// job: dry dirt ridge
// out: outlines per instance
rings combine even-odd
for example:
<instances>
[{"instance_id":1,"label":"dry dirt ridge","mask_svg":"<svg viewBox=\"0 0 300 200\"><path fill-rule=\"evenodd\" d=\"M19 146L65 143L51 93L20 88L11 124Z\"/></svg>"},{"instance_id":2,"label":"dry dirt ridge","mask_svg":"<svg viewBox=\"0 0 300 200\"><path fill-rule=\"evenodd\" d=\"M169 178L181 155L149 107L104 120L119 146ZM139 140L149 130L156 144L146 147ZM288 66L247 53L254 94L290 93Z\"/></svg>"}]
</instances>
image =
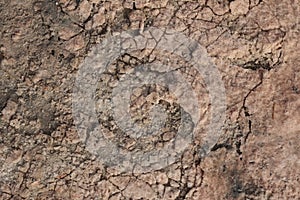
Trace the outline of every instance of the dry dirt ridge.
<instances>
[{"instance_id":1,"label":"dry dirt ridge","mask_svg":"<svg viewBox=\"0 0 300 200\"><path fill-rule=\"evenodd\" d=\"M160 1L140 0L133 1L67 0L9 0L0 0L0 131L0 199L98 199L102 200L141 199L196 199L252 199L293 200L300 199L300 40L300 0L220 0L178 1L164 0ZM80 140L72 115L72 96L73 88L80 65L93 47L114 33L134 29L146 29L152 26L173 29L195 40L204 47L218 68L226 91L226 118L221 137L208 156L200 159L198 146L201 137L195 139L184 153L172 164L162 169L141 173L129 172L121 173L113 168L102 164L97 157L88 151L85 143ZM123 67L124 71L112 70L108 77L110 81L117 80L131 66L139 62L149 62L150 54L142 51L119 58L114 64ZM152 92L162 95L160 103L170 110L169 115L174 116L180 105L169 102L165 88L148 88L140 90L142 102ZM118 136L118 131L113 130L110 119L103 121L99 110L99 121L115 136L115 141L129 148L131 143ZM144 117L134 104L130 110L137 115L136 123L143 123ZM173 137L172 133L158 139L157 144L164 145ZM97 90L99 98L109 94L110 87ZM201 81L195 73L183 70L192 80ZM153 54L157 60L163 60L164 56ZM210 108L206 101L203 101L204 109ZM179 119L170 117L168 123ZM207 91L203 89L203 98L207 95ZM207 119L204 111L203 125ZM168 127L173 131L179 127ZM194 86L200 88L201 84Z\"/></svg>"}]
</instances>

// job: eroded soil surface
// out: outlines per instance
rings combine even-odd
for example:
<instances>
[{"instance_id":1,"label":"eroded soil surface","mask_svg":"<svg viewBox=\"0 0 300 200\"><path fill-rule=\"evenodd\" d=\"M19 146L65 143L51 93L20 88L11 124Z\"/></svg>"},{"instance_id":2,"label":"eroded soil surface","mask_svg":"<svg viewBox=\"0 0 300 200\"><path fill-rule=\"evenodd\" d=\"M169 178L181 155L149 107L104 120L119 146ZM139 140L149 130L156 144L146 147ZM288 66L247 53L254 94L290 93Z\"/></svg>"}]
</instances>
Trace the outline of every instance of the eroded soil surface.
<instances>
[{"instance_id":1,"label":"eroded soil surface","mask_svg":"<svg viewBox=\"0 0 300 200\"><path fill-rule=\"evenodd\" d=\"M300 199L300 41L300 0L228 0L216 1L208 0L190 1L186 0L176 1L166 0L158 1L138 0L134 1L66 0L30 0L26 1L14 0L0 0L0 77L0 199L144 199L275 199ZM176 30L195 40L205 48L220 72L226 91L226 118L221 136L207 157L200 158L198 145L201 137L194 140L176 162L162 169L142 173L128 172L121 172L103 164L86 148L86 144L79 138L77 129L74 123L72 109L72 95L77 73L81 64L93 47L111 35L128 30L138 29L140 34L149 27L161 27ZM159 148L176 136L179 105L165 87L142 86L132 97L133 103L130 108L136 123L147 123L148 117L138 110L142 104L148 111L151 103L160 103L168 112L167 122L174 125L166 127L165 134L140 147L146 149ZM129 138L122 138L109 116L109 111L98 110L98 119L108 118L101 123L122 147L128 150L139 148L139 144ZM149 52L121 57L117 62L123 63L121 71L114 68L106 78L112 83L133 66L145 58L149 58ZM194 87L202 92L203 125L207 124L206 109L210 109L205 88L195 83ZM106 86L101 82L96 97L109 99L111 85ZM191 71L181 71L193 80L197 80L197 74ZM156 60L164 60L166 55L158 54Z\"/></svg>"}]
</instances>

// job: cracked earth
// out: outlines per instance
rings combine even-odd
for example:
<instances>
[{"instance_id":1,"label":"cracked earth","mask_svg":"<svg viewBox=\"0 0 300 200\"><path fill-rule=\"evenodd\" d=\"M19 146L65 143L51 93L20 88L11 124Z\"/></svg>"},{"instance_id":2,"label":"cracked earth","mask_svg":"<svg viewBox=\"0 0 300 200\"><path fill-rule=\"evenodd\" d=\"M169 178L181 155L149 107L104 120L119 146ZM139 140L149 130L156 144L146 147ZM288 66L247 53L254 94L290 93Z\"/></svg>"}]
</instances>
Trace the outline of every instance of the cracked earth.
<instances>
[{"instance_id":1,"label":"cracked earth","mask_svg":"<svg viewBox=\"0 0 300 200\"><path fill-rule=\"evenodd\" d=\"M300 59L299 55L300 45L300 0L222 0L218 1L208 0L191 1L187 0L172 1L168 0L157 1L141 0L132 1L68 0L46 0L10 1L0 0L0 77L0 199L93 199L108 200L130 199L134 200L143 199L184 200L213 199L300 199ZM221 136L206 157L200 157L199 150L200 136L195 135L195 139L175 162L164 168L143 173L121 172L100 162L96 156L89 152L79 136L72 116L72 94L76 76L81 64L93 47L114 33L135 29L141 34L150 27L161 27L176 30L195 40L204 47L220 72L226 91L226 118ZM170 141L176 133L179 118L176 114L180 106L165 87L144 86L134 91L130 108L136 123L148 123L148 117L143 110L148 110L151 103L160 103L168 112L167 125L164 134L157 138L153 138L141 148L148 149L157 148ZM119 58L106 75L99 83L96 98L110 98L111 85L105 84L105 78L112 84L139 62L150 62L149 52L137 52ZM109 116L110 110L97 110L100 122L123 148L132 151L139 147L140 141L120 136ZM200 124L206 125L209 113L208 93L197 74L187 68L180 70L189 79L195 82L193 87L200 91L201 112L202 116ZM156 60L165 60L166 55L152 53Z\"/></svg>"}]
</instances>

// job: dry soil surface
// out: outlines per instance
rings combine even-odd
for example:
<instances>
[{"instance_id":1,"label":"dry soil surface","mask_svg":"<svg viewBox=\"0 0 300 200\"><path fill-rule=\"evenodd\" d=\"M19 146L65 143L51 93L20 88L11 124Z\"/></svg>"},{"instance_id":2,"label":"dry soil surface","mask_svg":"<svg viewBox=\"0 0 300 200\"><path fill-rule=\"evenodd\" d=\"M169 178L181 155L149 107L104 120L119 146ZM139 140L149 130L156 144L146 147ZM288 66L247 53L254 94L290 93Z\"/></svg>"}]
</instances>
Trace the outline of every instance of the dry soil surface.
<instances>
[{"instance_id":1,"label":"dry soil surface","mask_svg":"<svg viewBox=\"0 0 300 200\"><path fill-rule=\"evenodd\" d=\"M300 19L300 0L200 0L196 1L182 0L164 0L160 1L140 0L133 1L67 0L0 0L0 77L0 199L98 199L102 200L141 199L196 199L271 199L300 199ZM99 155L93 153L87 147L87 143L79 137L72 109L73 91L79 69L84 60L92 49L106 38L117 33L135 29L141 34L151 27L160 27L175 30L196 41L204 48L217 67L226 92L226 114L221 136L206 157L200 157L201 130L184 152L172 163L162 168L139 173L134 171L121 172L98 159ZM180 117L176 114L181 107L172 93L165 87L144 85L136 90L132 96L132 103L130 110L137 124L148 123L147 112L141 112L141 104L146 111L150 109L148 105L158 103L168 112L164 134L143 140L125 137L113 122L109 108L100 106L97 111L100 124L106 129L108 137L125 151L149 151L163 146L175 137ZM153 55L156 61L173 60L172 55L143 51L121 56L100 83L94 98L99 99L110 99L114 83L138 64L150 62ZM202 93L199 99L202 105L200 124L206 126L210 108L207 96L209 93L201 83L198 73L186 69L179 72L185 73L187 78L198 83L192 86Z\"/></svg>"}]
</instances>

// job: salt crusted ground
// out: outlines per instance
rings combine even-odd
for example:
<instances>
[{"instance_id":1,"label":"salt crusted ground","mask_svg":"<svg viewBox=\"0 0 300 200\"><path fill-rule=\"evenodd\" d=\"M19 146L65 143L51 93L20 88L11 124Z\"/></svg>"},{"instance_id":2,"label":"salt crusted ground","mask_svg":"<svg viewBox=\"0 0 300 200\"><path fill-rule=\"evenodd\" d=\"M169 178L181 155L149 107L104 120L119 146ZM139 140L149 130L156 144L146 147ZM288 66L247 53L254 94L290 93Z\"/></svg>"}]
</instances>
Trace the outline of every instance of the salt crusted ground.
<instances>
[{"instance_id":1,"label":"salt crusted ground","mask_svg":"<svg viewBox=\"0 0 300 200\"><path fill-rule=\"evenodd\" d=\"M178 199L300 199L300 59L299 55L300 21L300 0L272 0L186 1L153 1L141 0L131 1L67 0L30 0L26 1L14 0L8 1L0 0L0 50L1 74L0 94L0 199ZM227 107L223 133L209 155L203 158L198 157L197 138L176 162L162 169L143 173L128 172L124 173L102 164L97 157L87 150L85 143L80 140L73 120L72 109L72 94L77 72L81 63L94 46L113 33L134 29L146 29L151 26L174 29L197 41L204 47L218 68L225 86ZM142 123L144 115L138 112L140 106L133 104L131 109L136 115L137 123ZM175 135L170 134L163 137L166 143ZM156 93L164 92L164 88L151 88ZM179 106L175 103L166 104L173 109ZM106 95L102 86L99 94ZM119 72L113 71L111 79ZM157 59L164 59L161 54ZM140 93L147 89L142 88Z\"/></svg>"}]
</instances>

